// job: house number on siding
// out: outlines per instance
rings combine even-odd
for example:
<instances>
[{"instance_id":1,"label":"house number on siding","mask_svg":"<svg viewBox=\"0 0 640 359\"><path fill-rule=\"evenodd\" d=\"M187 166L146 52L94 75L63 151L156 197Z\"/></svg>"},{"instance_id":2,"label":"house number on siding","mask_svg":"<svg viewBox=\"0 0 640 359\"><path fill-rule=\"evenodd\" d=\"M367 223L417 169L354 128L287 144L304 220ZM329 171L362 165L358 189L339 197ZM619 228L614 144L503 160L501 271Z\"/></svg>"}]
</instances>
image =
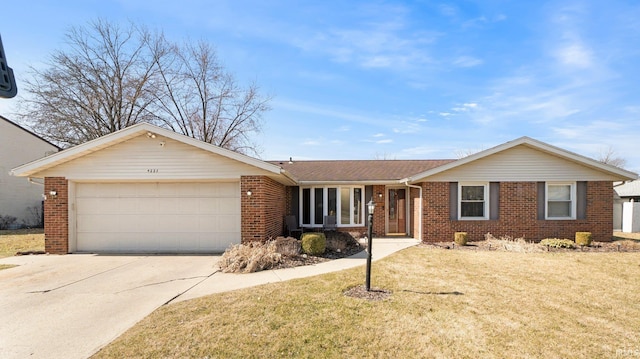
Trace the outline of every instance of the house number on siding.
<instances>
[{"instance_id":1,"label":"house number on siding","mask_svg":"<svg viewBox=\"0 0 640 359\"><path fill-rule=\"evenodd\" d=\"M158 169L147 169L147 173L158 173Z\"/></svg>"}]
</instances>

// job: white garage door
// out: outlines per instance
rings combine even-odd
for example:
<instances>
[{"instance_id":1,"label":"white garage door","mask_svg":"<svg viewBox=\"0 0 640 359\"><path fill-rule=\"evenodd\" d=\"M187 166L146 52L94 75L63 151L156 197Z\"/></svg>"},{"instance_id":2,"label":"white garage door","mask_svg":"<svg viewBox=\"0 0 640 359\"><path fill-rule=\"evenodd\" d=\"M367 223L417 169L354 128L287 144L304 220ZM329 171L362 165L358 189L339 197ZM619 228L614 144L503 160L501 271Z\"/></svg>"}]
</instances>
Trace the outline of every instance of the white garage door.
<instances>
[{"instance_id":1,"label":"white garage door","mask_svg":"<svg viewBox=\"0 0 640 359\"><path fill-rule=\"evenodd\" d=\"M238 182L230 183L77 183L76 188L76 226L77 250L81 252L201 253L222 252L231 245L240 242L240 191Z\"/></svg>"}]
</instances>

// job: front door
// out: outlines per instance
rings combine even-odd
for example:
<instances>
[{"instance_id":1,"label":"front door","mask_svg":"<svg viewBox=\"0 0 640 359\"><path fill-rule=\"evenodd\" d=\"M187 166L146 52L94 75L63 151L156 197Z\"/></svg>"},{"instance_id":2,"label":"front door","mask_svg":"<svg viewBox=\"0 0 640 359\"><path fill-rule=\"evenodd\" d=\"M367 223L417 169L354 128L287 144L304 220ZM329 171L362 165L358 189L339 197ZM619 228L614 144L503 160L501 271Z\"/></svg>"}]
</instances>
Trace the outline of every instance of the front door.
<instances>
[{"instance_id":1,"label":"front door","mask_svg":"<svg viewBox=\"0 0 640 359\"><path fill-rule=\"evenodd\" d=\"M402 188L396 189L390 188L388 191L388 197L389 201L387 214L388 218L388 234L406 234L406 189Z\"/></svg>"}]
</instances>

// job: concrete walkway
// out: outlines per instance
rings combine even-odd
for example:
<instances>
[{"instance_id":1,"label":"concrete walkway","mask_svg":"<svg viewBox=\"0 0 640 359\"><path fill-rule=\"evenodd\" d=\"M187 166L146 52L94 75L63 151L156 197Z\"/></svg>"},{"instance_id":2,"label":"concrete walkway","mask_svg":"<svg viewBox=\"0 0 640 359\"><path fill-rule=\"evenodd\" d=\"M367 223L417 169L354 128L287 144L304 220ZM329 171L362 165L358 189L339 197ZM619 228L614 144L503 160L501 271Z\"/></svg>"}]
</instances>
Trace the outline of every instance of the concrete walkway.
<instances>
[{"instance_id":1,"label":"concrete walkway","mask_svg":"<svg viewBox=\"0 0 640 359\"><path fill-rule=\"evenodd\" d=\"M87 358L109 343L159 307L168 304L212 294L297 278L308 277L364 265L366 261L366 251L350 257L334 260L314 265L246 274L225 274L217 270L218 256L93 255L89 254L20 256L0 259L0 264L14 264L19 266L0 271L0 358ZM373 239L373 259L377 260L402 249L418 244L414 239L385 239Z\"/></svg>"},{"instance_id":2,"label":"concrete walkway","mask_svg":"<svg viewBox=\"0 0 640 359\"><path fill-rule=\"evenodd\" d=\"M363 251L353 256L312 265L242 274L238 274L217 272L174 300L174 302L192 299L211 294L240 289L270 283L318 275L348 269L366 264L367 252ZM374 238L372 256L374 261L406 248L417 245L420 241L410 238Z\"/></svg>"}]
</instances>

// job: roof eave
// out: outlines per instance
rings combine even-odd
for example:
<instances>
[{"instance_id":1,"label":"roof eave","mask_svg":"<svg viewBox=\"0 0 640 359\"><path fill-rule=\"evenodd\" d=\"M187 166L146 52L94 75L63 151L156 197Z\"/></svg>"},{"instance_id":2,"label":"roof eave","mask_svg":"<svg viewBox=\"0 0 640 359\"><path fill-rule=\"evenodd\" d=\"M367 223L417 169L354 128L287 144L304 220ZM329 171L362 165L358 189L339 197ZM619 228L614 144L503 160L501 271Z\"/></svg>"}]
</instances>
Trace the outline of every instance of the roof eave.
<instances>
[{"instance_id":1,"label":"roof eave","mask_svg":"<svg viewBox=\"0 0 640 359\"><path fill-rule=\"evenodd\" d=\"M402 184L402 182L394 179L395 180L342 180L320 181L308 181L304 180L298 181L298 184L302 186L327 185L391 185Z\"/></svg>"},{"instance_id":2,"label":"roof eave","mask_svg":"<svg viewBox=\"0 0 640 359\"><path fill-rule=\"evenodd\" d=\"M273 164L269 163L201 141L195 139L145 122L131 126L99 138L84 143L54 154L31 162L15 168L10 171L11 175L16 176L31 176L52 167L124 141L145 132L149 132L191 145L206 151L230 158L278 175L282 174L282 168Z\"/></svg>"}]
</instances>

